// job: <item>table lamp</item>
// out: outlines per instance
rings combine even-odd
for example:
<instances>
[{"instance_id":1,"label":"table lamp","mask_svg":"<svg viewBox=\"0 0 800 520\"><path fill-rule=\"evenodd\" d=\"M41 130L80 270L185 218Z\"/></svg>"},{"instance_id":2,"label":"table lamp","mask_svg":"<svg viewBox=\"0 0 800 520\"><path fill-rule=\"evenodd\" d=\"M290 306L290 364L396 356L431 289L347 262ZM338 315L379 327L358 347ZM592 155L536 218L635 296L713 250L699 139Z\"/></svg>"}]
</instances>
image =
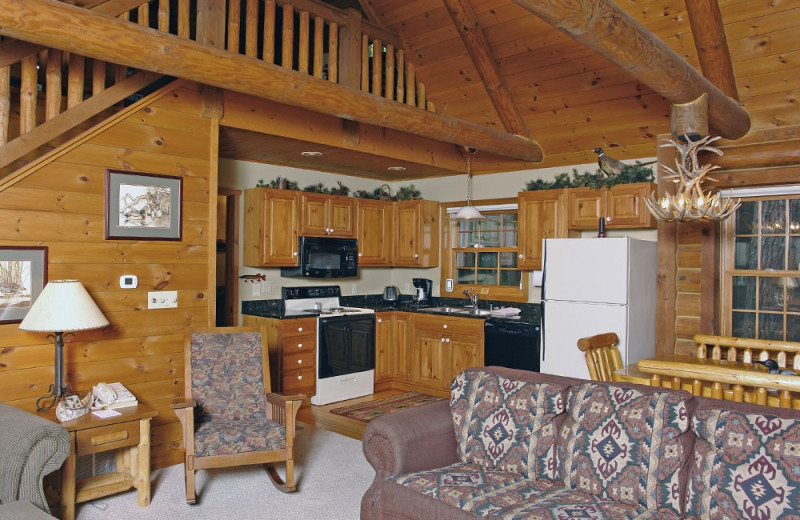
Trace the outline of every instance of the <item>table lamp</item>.
<instances>
[{"instance_id":1,"label":"table lamp","mask_svg":"<svg viewBox=\"0 0 800 520\"><path fill-rule=\"evenodd\" d=\"M70 385L64 383L64 368L63 351L66 333L67 342L73 336L72 331L90 330L104 327L110 324L79 280L55 280L48 283L33 304L19 326L20 330L34 332L52 332L46 338L55 345L55 379L49 394L38 399L36 403L38 411L49 410L67 394L72 393Z\"/></svg>"}]
</instances>

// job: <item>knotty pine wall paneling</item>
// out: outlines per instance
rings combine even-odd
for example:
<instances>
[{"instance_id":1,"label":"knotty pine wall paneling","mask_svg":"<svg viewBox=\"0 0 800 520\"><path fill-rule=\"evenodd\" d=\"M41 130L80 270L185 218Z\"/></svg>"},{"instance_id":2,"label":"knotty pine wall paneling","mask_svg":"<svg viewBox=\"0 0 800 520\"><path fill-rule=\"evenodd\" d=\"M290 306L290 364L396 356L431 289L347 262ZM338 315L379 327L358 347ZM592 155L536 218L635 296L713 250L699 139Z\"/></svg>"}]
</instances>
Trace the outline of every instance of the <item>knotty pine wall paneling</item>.
<instances>
[{"instance_id":1,"label":"knotty pine wall paneling","mask_svg":"<svg viewBox=\"0 0 800 520\"><path fill-rule=\"evenodd\" d=\"M159 410L152 424L152 466L162 467L182 462L180 425L168 404L183 393L183 327L213 323L213 289L215 243L218 139L218 112L210 111L204 92L194 83L177 80L62 147L0 194L0 245L43 245L49 247L49 280L79 278L111 323L104 329L76 333L65 349L65 374L75 390L85 395L98 381L121 381L143 402ZM106 168L183 177L182 237L181 241L104 240L105 176ZM47 394L54 377L54 349L44 335L19 331L18 324L0 325L0 401L33 411L37 397ZM147 292L155 290L178 291L178 308L147 310ZM120 289L119 278L125 274L138 275L138 289Z\"/></svg>"}]
</instances>

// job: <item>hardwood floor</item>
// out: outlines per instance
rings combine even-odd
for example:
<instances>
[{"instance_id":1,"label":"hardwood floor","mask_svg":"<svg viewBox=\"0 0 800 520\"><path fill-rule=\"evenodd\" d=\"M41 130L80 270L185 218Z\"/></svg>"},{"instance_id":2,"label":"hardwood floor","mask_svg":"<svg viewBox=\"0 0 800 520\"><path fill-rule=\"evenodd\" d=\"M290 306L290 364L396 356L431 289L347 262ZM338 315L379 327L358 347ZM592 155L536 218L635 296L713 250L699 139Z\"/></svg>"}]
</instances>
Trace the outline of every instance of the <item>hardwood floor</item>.
<instances>
[{"instance_id":1,"label":"hardwood floor","mask_svg":"<svg viewBox=\"0 0 800 520\"><path fill-rule=\"evenodd\" d=\"M320 406L311 405L300 409L297 415L297 420L302 423L308 424L325 429L356 439L361 440L367 423L362 421L331 413L331 409L347 406L361 402L371 401L402 393L404 392L400 390L387 390L370 395L350 400L338 402Z\"/></svg>"}]
</instances>

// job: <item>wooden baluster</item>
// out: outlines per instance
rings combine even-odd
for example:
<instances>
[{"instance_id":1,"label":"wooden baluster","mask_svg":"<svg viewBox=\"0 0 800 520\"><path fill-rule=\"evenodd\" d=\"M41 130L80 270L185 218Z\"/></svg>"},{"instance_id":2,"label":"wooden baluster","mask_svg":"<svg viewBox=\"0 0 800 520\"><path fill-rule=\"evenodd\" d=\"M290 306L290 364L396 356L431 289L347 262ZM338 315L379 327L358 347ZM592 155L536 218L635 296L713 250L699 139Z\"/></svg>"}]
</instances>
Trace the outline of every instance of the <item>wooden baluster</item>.
<instances>
[{"instance_id":1,"label":"wooden baluster","mask_svg":"<svg viewBox=\"0 0 800 520\"><path fill-rule=\"evenodd\" d=\"M406 104L411 105L415 105L416 99L416 94L415 89L416 85L414 67L413 63L407 62L406 67Z\"/></svg>"},{"instance_id":2,"label":"wooden baluster","mask_svg":"<svg viewBox=\"0 0 800 520\"><path fill-rule=\"evenodd\" d=\"M169 0L159 0L157 16L158 20L158 30L165 33L169 33L170 28L169 27L170 14L169 5Z\"/></svg>"},{"instance_id":3,"label":"wooden baluster","mask_svg":"<svg viewBox=\"0 0 800 520\"><path fill-rule=\"evenodd\" d=\"M754 401L756 404L765 405L767 404L767 389L759 387L755 389L754 396Z\"/></svg>"},{"instance_id":4,"label":"wooden baluster","mask_svg":"<svg viewBox=\"0 0 800 520\"><path fill-rule=\"evenodd\" d=\"M245 36L245 54L250 57L257 57L258 47L258 36L257 32L258 26L258 12L259 4L258 0L246 0Z\"/></svg>"},{"instance_id":5,"label":"wooden baluster","mask_svg":"<svg viewBox=\"0 0 800 520\"><path fill-rule=\"evenodd\" d=\"M785 369L787 366L787 356L786 352L782 351L781 351L777 353L776 357L776 361L780 367Z\"/></svg>"},{"instance_id":6,"label":"wooden baluster","mask_svg":"<svg viewBox=\"0 0 800 520\"><path fill-rule=\"evenodd\" d=\"M780 408L792 408L792 396L790 391L786 390L782 390L779 395Z\"/></svg>"},{"instance_id":7,"label":"wooden baluster","mask_svg":"<svg viewBox=\"0 0 800 520\"><path fill-rule=\"evenodd\" d=\"M394 46L391 44L387 44L385 67L385 78L384 95L387 99L394 100L394 90L395 62L395 55Z\"/></svg>"},{"instance_id":8,"label":"wooden baluster","mask_svg":"<svg viewBox=\"0 0 800 520\"><path fill-rule=\"evenodd\" d=\"M369 91L369 43L367 35L362 35L361 56L361 90L367 92Z\"/></svg>"},{"instance_id":9,"label":"wooden baluster","mask_svg":"<svg viewBox=\"0 0 800 520\"><path fill-rule=\"evenodd\" d=\"M723 388L721 383L717 382L713 382L711 386L711 397L717 399L723 399Z\"/></svg>"},{"instance_id":10,"label":"wooden baluster","mask_svg":"<svg viewBox=\"0 0 800 520\"><path fill-rule=\"evenodd\" d=\"M298 37L299 41L298 46L298 64L297 71L308 74L309 58L310 24L310 16L308 11L302 10L299 15L299 33Z\"/></svg>"},{"instance_id":11,"label":"wooden baluster","mask_svg":"<svg viewBox=\"0 0 800 520\"><path fill-rule=\"evenodd\" d=\"M681 389L682 387L682 383L680 378L676 376L673 376L669 385L670 388L675 389Z\"/></svg>"},{"instance_id":12,"label":"wooden baluster","mask_svg":"<svg viewBox=\"0 0 800 520\"><path fill-rule=\"evenodd\" d=\"M662 386L661 382L661 378L659 374L651 374L650 379L650 386L658 387Z\"/></svg>"},{"instance_id":13,"label":"wooden baluster","mask_svg":"<svg viewBox=\"0 0 800 520\"><path fill-rule=\"evenodd\" d=\"M20 112L20 135L23 135L33 130L36 126L36 111L38 90L37 87L37 61L38 57L35 53L21 60Z\"/></svg>"},{"instance_id":14,"label":"wooden baluster","mask_svg":"<svg viewBox=\"0 0 800 520\"><path fill-rule=\"evenodd\" d=\"M283 4L283 11L282 38L282 57L281 66L289 69L293 68L293 53L294 31L294 10L291 4Z\"/></svg>"},{"instance_id":15,"label":"wooden baluster","mask_svg":"<svg viewBox=\"0 0 800 520\"><path fill-rule=\"evenodd\" d=\"M398 49L397 52L396 68L397 72L396 89L396 100L401 103L404 103L405 89L405 81L404 77L405 73L405 68L404 49Z\"/></svg>"},{"instance_id":16,"label":"wooden baluster","mask_svg":"<svg viewBox=\"0 0 800 520\"><path fill-rule=\"evenodd\" d=\"M744 400L744 390L742 386L743 385L733 385L732 394L732 400L738 402L743 402Z\"/></svg>"},{"instance_id":17,"label":"wooden baluster","mask_svg":"<svg viewBox=\"0 0 800 520\"><path fill-rule=\"evenodd\" d=\"M800 354L795 354L792 358L792 362L791 369L796 372L800 374Z\"/></svg>"},{"instance_id":18,"label":"wooden baluster","mask_svg":"<svg viewBox=\"0 0 800 520\"><path fill-rule=\"evenodd\" d=\"M83 101L84 91L85 67L85 57L72 53L69 58L68 69L67 109L77 106Z\"/></svg>"},{"instance_id":19,"label":"wooden baluster","mask_svg":"<svg viewBox=\"0 0 800 520\"><path fill-rule=\"evenodd\" d=\"M721 349L720 345L714 345L712 351L712 359L716 360L720 360L721 358Z\"/></svg>"},{"instance_id":20,"label":"wooden baluster","mask_svg":"<svg viewBox=\"0 0 800 520\"><path fill-rule=\"evenodd\" d=\"M426 91L424 83L417 83L417 107L424 109L425 105Z\"/></svg>"},{"instance_id":21,"label":"wooden baluster","mask_svg":"<svg viewBox=\"0 0 800 520\"><path fill-rule=\"evenodd\" d=\"M324 19L320 16L316 16L314 20L314 32L313 55L313 76L319 78L323 78L323 55L324 33Z\"/></svg>"},{"instance_id":22,"label":"wooden baluster","mask_svg":"<svg viewBox=\"0 0 800 520\"><path fill-rule=\"evenodd\" d=\"M269 63L274 63L275 24L276 19L275 8L275 0L265 0L264 5L265 14L264 17L262 60Z\"/></svg>"},{"instance_id":23,"label":"wooden baluster","mask_svg":"<svg viewBox=\"0 0 800 520\"><path fill-rule=\"evenodd\" d=\"M137 12L138 13L137 17L137 21L138 25L142 26L149 27L149 3L144 3L138 7Z\"/></svg>"},{"instance_id":24,"label":"wooden baluster","mask_svg":"<svg viewBox=\"0 0 800 520\"><path fill-rule=\"evenodd\" d=\"M700 359L705 359L707 355L707 348L705 344L704 343L700 343L697 347L697 357Z\"/></svg>"},{"instance_id":25,"label":"wooden baluster","mask_svg":"<svg viewBox=\"0 0 800 520\"><path fill-rule=\"evenodd\" d=\"M190 0L178 0L178 12L177 35L186 38L190 38Z\"/></svg>"},{"instance_id":26,"label":"wooden baluster","mask_svg":"<svg viewBox=\"0 0 800 520\"><path fill-rule=\"evenodd\" d=\"M339 51L339 32L337 23L329 23L329 37L328 80L335 83L338 83L338 73Z\"/></svg>"},{"instance_id":27,"label":"wooden baluster","mask_svg":"<svg viewBox=\"0 0 800 520\"><path fill-rule=\"evenodd\" d=\"M692 395L698 396L702 396L703 392L703 385L701 380L696 379L692 381L691 387L691 391Z\"/></svg>"},{"instance_id":28,"label":"wooden baluster","mask_svg":"<svg viewBox=\"0 0 800 520\"><path fill-rule=\"evenodd\" d=\"M47 55L45 92L46 104L45 116L46 120L54 119L61 111L62 103L62 64L63 54L61 50L55 49L49 49Z\"/></svg>"},{"instance_id":29,"label":"wooden baluster","mask_svg":"<svg viewBox=\"0 0 800 520\"><path fill-rule=\"evenodd\" d=\"M752 363L754 359L753 358L753 353L751 349L749 348L745 348L744 350L742 359L744 363Z\"/></svg>"},{"instance_id":30,"label":"wooden baluster","mask_svg":"<svg viewBox=\"0 0 800 520\"><path fill-rule=\"evenodd\" d=\"M94 59L92 61L92 95L96 95L105 90L106 84L107 62L102 60Z\"/></svg>"},{"instance_id":31,"label":"wooden baluster","mask_svg":"<svg viewBox=\"0 0 800 520\"><path fill-rule=\"evenodd\" d=\"M8 140L11 107L10 66L5 67L0 67L0 146L6 144Z\"/></svg>"},{"instance_id":32,"label":"wooden baluster","mask_svg":"<svg viewBox=\"0 0 800 520\"><path fill-rule=\"evenodd\" d=\"M383 45L381 39L374 39L372 45L372 77L371 86L372 94L381 96L383 65Z\"/></svg>"},{"instance_id":33,"label":"wooden baluster","mask_svg":"<svg viewBox=\"0 0 800 520\"><path fill-rule=\"evenodd\" d=\"M738 353L736 347L730 347L729 349L728 347L726 358L728 362L734 363L738 361L737 357Z\"/></svg>"},{"instance_id":34,"label":"wooden baluster","mask_svg":"<svg viewBox=\"0 0 800 520\"><path fill-rule=\"evenodd\" d=\"M239 51L240 33L241 9L241 5L240 0L228 0L228 25L227 44L226 48L229 52L238 53Z\"/></svg>"}]
</instances>

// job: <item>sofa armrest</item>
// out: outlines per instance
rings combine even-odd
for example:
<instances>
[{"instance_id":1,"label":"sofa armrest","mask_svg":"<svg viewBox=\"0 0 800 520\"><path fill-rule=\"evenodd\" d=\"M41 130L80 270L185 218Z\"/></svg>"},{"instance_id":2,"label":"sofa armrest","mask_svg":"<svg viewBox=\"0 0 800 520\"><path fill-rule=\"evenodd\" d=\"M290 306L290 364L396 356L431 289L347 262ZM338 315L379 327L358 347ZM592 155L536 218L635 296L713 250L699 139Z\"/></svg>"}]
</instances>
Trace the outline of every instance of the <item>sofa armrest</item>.
<instances>
[{"instance_id":1,"label":"sofa armrest","mask_svg":"<svg viewBox=\"0 0 800 520\"><path fill-rule=\"evenodd\" d=\"M442 467L457 462L457 450L454 429L448 399L393 413L374 419L368 424L362 439L362 448L366 458L376 471L376 480L392 475Z\"/></svg>"},{"instance_id":2,"label":"sofa armrest","mask_svg":"<svg viewBox=\"0 0 800 520\"><path fill-rule=\"evenodd\" d=\"M0 471L0 504L20 500L29 501L43 511L50 512L43 489L43 478L48 474L60 468L69 455L71 442L68 432L59 424L12 406L0 403Z\"/></svg>"}]
</instances>

